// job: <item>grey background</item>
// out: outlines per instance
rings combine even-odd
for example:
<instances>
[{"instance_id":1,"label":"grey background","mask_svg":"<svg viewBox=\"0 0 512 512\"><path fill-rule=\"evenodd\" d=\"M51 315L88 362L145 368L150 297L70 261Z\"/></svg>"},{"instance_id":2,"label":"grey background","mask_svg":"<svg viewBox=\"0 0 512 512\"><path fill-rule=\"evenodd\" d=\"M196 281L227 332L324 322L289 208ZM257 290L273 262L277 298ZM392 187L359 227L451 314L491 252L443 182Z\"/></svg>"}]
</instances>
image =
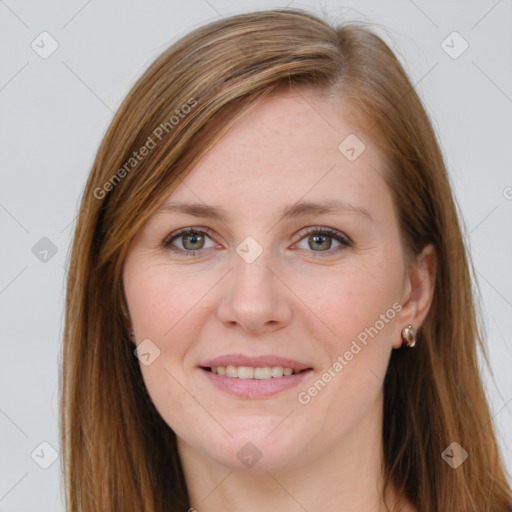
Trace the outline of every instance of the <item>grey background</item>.
<instances>
[{"instance_id":1,"label":"grey background","mask_svg":"<svg viewBox=\"0 0 512 512\"><path fill-rule=\"evenodd\" d=\"M58 452L58 360L61 340L67 256L79 200L98 145L118 105L136 79L159 53L175 40L202 23L247 10L284 6L288 2L207 0L126 2L120 0L26 1L0 0L0 144L1 166L0 213L2 244L0 275L0 306L2 314L0 392L0 512L43 510L64 510L61 494L61 478L58 460L52 463L52 448ZM512 247L512 181L510 148L512 139L512 0L449 1L401 0L392 2L351 0L344 2L292 2L293 7L304 7L338 21L360 19L380 25L377 30L400 56L426 104L438 132L466 227L482 303L482 315L488 334L489 353L495 381L484 371L492 412L508 469L512 473L512 354L510 341L512 328L512 273L510 267ZM44 59L31 46L49 52L51 39L39 35L45 30L59 43L56 52ZM452 57L463 49L464 41L451 33L456 30L470 46L457 58Z\"/></svg>"}]
</instances>

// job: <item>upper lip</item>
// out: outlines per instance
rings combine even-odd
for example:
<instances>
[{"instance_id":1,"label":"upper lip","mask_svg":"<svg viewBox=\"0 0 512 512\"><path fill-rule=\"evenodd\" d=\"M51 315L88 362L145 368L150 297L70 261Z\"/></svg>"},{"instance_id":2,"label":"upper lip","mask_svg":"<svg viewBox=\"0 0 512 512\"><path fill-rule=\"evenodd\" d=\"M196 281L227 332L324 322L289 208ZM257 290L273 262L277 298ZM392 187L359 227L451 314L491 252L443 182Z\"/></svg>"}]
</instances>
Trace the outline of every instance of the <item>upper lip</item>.
<instances>
[{"instance_id":1,"label":"upper lip","mask_svg":"<svg viewBox=\"0 0 512 512\"><path fill-rule=\"evenodd\" d=\"M240 354L230 354L226 355L220 356L205 362L200 365L202 367L214 367L231 365L235 366L262 367L280 366L290 368L297 372L311 368L309 365L298 362L298 361L274 355L252 356L248 356Z\"/></svg>"}]
</instances>

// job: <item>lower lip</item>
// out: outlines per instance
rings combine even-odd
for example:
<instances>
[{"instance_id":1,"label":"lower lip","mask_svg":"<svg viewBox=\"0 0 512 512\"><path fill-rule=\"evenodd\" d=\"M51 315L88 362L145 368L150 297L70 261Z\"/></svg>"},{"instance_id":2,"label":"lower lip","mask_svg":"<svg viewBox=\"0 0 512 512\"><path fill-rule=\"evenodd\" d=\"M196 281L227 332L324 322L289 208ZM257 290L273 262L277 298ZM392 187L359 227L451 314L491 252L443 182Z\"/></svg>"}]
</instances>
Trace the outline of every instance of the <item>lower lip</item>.
<instances>
[{"instance_id":1,"label":"lower lip","mask_svg":"<svg viewBox=\"0 0 512 512\"><path fill-rule=\"evenodd\" d=\"M203 374L218 388L237 397L248 398L267 398L287 389L293 388L303 381L313 370L309 369L296 374L281 377L264 379L241 379L237 377L231 377L220 375L204 369L200 368Z\"/></svg>"}]
</instances>

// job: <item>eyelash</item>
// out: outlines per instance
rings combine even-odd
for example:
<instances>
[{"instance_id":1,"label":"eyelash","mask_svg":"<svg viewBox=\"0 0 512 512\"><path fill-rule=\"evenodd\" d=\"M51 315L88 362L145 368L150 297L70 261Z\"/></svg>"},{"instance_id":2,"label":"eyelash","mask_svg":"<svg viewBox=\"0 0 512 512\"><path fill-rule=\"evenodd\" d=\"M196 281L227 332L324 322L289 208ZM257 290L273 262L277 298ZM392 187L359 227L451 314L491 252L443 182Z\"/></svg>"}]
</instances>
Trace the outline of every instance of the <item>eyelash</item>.
<instances>
[{"instance_id":1,"label":"eyelash","mask_svg":"<svg viewBox=\"0 0 512 512\"><path fill-rule=\"evenodd\" d=\"M326 235L338 241L340 245L332 250L322 251L309 251L307 252L317 253L319 257L325 257L322 253L330 256L339 252L353 245L352 241L346 236L336 230L329 228L323 228L313 227L301 232L299 242L311 234L315 234ZM195 250L186 250L178 248L172 245L175 240L183 236L194 234L206 235L211 238L211 230L207 228L185 228L169 235L169 236L164 239L163 244L164 248L168 249L173 253L183 255L187 257L196 256L195 255L203 249Z\"/></svg>"}]
</instances>

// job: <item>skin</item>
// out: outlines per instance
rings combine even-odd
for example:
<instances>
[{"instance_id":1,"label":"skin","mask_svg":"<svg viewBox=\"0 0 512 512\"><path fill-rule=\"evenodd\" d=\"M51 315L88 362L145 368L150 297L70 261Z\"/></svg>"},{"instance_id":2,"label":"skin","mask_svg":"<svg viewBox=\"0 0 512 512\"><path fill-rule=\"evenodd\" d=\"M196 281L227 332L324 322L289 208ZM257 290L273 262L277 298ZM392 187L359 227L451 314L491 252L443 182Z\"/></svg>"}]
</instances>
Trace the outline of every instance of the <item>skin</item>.
<instances>
[{"instance_id":1,"label":"skin","mask_svg":"<svg viewBox=\"0 0 512 512\"><path fill-rule=\"evenodd\" d=\"M247 112L201 160L167 200L217 205L228 211L224 221L168 211L157 212L131 242L122 275L136 344L149 337L161 353L150 365L140 365L148 391L160 415L176 433L192 506L200 512L217 510L346 511L382 511L381 483L383 380L392 350L401 347L401 329L411 323L417 330L427 314L432 299L435 262L431 245L415 260L406 263L391 193L383 179L383 159L371 141L347 122L340 107L305 87L273 94ZM274 354L304 362L314 370L300 385L264 399L239 398L215 388L197 366L211 358L231 353L254 355ZM298 393L308 390L349 348L358 335L389 311L396 302L402 306L351 360L307 404L298 401ZM298 202L325 202L334 198L366 210L372 218L348 210L279 220L282 208ZM209 236L192 242L178 237L172 243L175 248L197 253L192 256L171 252L163 242L170 234L187 227L211 229ZM357 134L367 147L355 161L349 161L337 147L351 133ZM304 232L307 227L333 229L349 238L353 246L344 246L334 238L318 239ZM250 264L235 250L250 235L264 251ZM262 459L248 469L236 456L248 441L257 447ZM400 502L401 510L415 510L392 491L390 504Z\"/></svg>"}]
</instances>

